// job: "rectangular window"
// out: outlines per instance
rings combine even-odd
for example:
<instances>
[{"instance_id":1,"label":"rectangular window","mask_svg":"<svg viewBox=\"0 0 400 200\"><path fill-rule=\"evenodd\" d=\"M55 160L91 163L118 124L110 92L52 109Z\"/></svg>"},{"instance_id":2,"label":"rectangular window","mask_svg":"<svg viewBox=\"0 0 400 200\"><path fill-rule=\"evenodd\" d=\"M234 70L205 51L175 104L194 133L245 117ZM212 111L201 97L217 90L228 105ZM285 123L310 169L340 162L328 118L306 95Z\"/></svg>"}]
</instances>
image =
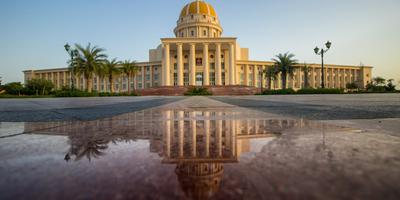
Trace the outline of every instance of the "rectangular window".
<instances>
[{"instance_id":1,"label":"rectangular window","mask_svg":"<svg viewBox=\"0 0 400 200\"><path fill-rule=\"evenodd\" d=\"M146 81L150 81L150 75L148 73L146 76Z\"/></svg>"},{"instance_id":2,"label":"rectangular window","mask_svg":"<svg viewBox=\"0 0 400 200\"><path fill-rule=\"evenodd\" d=\"M198 66L202 66L203 62L202 64L202 58L196 58L196 65Z\"/></svg>"},{"instance_id":3,"label":"rectangular window","mask_svg":"<svg viewBox=\"0 0 400 200\"><path fill-rule=\"evenodd\" d=\"M185 86L189 85L189 74L188 73L184 73L184 84Z\"/></svg>"},{"instance_id":4,"label":"rectangular window","mask_svg":"<svg viewBox=\"0 0 400 200\"><path fill-rule=\"evenodd\" d=\"M158 80L159 79L159 75L158 74L154 74L154 80Z\"/></svg>"}]
</instances>

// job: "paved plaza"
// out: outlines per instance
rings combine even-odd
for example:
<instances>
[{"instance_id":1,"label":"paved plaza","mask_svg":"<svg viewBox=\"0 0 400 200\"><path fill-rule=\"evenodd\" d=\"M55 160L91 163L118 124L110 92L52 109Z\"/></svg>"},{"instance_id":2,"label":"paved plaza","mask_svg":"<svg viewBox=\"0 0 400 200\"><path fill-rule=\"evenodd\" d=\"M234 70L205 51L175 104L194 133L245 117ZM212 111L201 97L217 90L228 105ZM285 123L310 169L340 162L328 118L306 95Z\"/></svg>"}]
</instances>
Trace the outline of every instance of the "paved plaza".
<instances>
[{"instance_id":1,"label":"paved plaza","mask_svg":"<svg viewBox=\"0 0 400 200\"><path fill-rule=\"evenodd\" d=\"M400 199L400 94L364 94L359 95L238 96L204 97L130 97L51 99L0 99L0 195L0 199L213 199Z\"/></svg>"}]
</instances>

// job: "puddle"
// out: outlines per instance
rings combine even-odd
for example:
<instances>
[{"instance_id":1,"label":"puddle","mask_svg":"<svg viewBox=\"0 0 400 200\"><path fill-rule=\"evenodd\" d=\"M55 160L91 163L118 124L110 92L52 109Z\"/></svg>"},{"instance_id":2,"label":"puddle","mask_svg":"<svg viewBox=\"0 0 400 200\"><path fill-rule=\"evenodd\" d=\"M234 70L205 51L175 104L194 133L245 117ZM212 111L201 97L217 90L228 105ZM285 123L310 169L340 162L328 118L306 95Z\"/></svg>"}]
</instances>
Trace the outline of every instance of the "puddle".
<instances>
[{"instance_id":1,"label":"puddle","mask_svg":"<svg viewBox=\"0 0 400 200\"><path fill-rule=\"evenodd\" d=\"M254 172L263 169L253 164L261 161L256 158L272 145L279 144L278 140L291 130L302 130L305 134L312 128L326 127L326 125L314 124L308 121L291 119L271 119L260 113L243 109L221 108L192 108L184 109L156 108L95 121L5 124L1 124L0 128L3 138L0 139L0 152L1 162L0 173L1 199L143 199L241 199L245 196L252 198L263 198L263 191L258 187L252 187L267 171L255 175ZM21 135L12 135L22 127L25 133ZM267 182L260 181L267 187ZM323 140L325 146L325 134Z\"/></svg>"}]
</instances>

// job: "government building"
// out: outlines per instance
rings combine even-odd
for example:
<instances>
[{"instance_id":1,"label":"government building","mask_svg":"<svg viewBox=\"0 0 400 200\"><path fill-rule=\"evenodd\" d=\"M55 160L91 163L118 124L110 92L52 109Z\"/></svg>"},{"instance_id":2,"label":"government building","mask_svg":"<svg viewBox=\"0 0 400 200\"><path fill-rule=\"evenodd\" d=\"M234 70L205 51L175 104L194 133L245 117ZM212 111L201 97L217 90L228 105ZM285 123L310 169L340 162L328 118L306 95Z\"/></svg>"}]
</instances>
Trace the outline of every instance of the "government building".
<instances>
[{"instance_id":1,"label":"government building","mask_svg":"<svg viewBox=\"0 0 400 200\"><path fill-rule=\"evenodd\" d=\"M274 65L273 61L261 61L249 60L249 48L241 48L236 37L223 37L223 29L215 9L209 4L200 0L196 0L184 6L177 21L177 25L174 30L175 38L162 38L161 43L157 48L149 50L149 61L136 63L140 70L135 77L128 78L125 74L115 78L114 91L127 92L129 83L132 88L141 90L160 87L179 88L190 86L225 87L240 86L259 88L266 88L268 83L261 75L262 71ZM372 76L372 66L357 66L325 64L325 85L329 88L345 88L347 83L355 83L363 89L370 81ZM321 84L321 64L307 64L310 68L308 72L303 72L301 64L295 69L293 78L287 78L287 86L296 90L304 87L305 75L310 87L318 88ZM28 70L24 71L25 81L35 78L51 80L57 89L71 84L71 75L67 68L55 68L57 69ZM110 84L108 80L93 76L93 90L101 92L110 92ZM87 89L86 82L83 76L75 76L75 86L79 89ZM277 79L272 81L271 88L279 90L282 86L281 75L278 74Z\"/></svg>"}]
</instances>

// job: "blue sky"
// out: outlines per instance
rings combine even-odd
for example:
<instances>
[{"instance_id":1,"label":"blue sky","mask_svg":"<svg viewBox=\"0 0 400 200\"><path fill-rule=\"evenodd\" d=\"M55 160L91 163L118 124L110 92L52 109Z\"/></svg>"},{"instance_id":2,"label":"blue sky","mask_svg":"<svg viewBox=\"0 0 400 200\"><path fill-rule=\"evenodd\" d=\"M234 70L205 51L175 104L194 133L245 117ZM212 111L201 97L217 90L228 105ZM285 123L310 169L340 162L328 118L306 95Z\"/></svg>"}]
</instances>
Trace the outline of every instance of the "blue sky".
<instances>
[{"instance_id":1,"label":"blue sky","mask_svg":"<svg viewBox=\"0 0 400 200\"><path fill-rule=\"evenodd\" d=\"M295 54L299 61L319 63L321 59L312 52L316 45L321 46L328 40L333 41L332 49L326 56L326 63L359 65L361 63L374 66L374 75L400 80L400 0L249 0L208 0L216 9L224 30L223 35L237 37L241 46L250 48L250 58L256 60L269 60L277 54L289 51ZM24 80L22 70L64 67L68 57L63 48L65 42L86 44L90 42L106 49L109 56L118 58L122 60L127 59L142 61L148 61L148 49L156 47L162 37L173 37L173 29L181 9L190 0L67 0L0 0L0 74L4 82Z\"/></svg>"}]
</instances>

